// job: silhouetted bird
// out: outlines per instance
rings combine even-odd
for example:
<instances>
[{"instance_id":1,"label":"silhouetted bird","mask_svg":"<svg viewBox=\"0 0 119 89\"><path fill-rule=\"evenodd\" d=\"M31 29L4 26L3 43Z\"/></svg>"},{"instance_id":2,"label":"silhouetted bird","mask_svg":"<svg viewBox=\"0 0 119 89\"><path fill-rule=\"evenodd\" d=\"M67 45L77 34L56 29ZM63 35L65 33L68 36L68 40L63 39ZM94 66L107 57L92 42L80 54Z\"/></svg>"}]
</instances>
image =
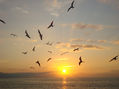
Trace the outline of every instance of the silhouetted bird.
<instances>
[{"instance_id":1,"label":"silhouetted bird","mask_svg":"<svg viewBox=\"0 0 119 89\"><path fill-rule=\"evenodd\" d=\"M39 66L40 68L40 63L41 62L37 61L36 62Z\"/></svg>"},{"instance_id":2,"label":"silhouetted bird","mask_svg":"<svg viewBox=\"0 0 119 89\"><path fill-rule=\"evenodd\" d=\"M36 69L32 66L30 66L30 69Z\"/></svg>"},{"instance_id":3,"label":"silhouetted bird","mask_svg":"<svg viewBox=\"0 0 119 89\"><path fill-rule=\"evenodd\" d=\"M35 51L35 45L32 50L33 51Z\"/></svg>"},{"instance_id":4,"label":"silhouetted bird","mask_svg":"<svg viewBox=\"0 0 119 89\"><path fill-rule=\"evenodd\" d=\"M22 52L23 54L27 54L27 52Z\"/></svg>"},{"instance_id":5,"label":"silhouetted bird","mask_svg":"<svg viewBox=\"0 0 119 89\"><path fill-rule=\"evenodd\" d=\"M55 22L53 20L50 25L49 24L48 28L53 27L54 27L53 23Z\"/></svg>"},{"instance_id":6,"label":"silhouetted bird","mask_svg":"<svg viewBox=\"0 0 119 89\"><path fill-rule=\"evenodd\" d=\"M64 55L70 52L65 52L59 55Z\"/></svg>"},{"instance_id":7,"label":"silhouetted bird","mask_svg":"<svg viewBox=\"0 0 119 89\"><path fill-rule=\"evenodd\" d=\"M80 60L79 65L79 67L82 62L83 62L81 57L78 59Z\"/></svg>"},{"instance_id":8,"label":"silhouetted bird","mask_svg":"<svg viewBox=\"0 0 119 89\"><path fill-rule=\"evenodd\" d=\"M47 42L46 45L52 46L53 43Z\"/></svg>"},{"instance_id":9,"label":"silhouetted bird","mask_svg":"<svg viewBox=\"0 0 119 89\"><path fill-rule=\"evenodd\" d=\"M6 24L6 22L1 19L0 18L0 22L3 22L1 23Z\"/></svg>"},{"instance_id":10,"label":"silhouetted bird","mask_svg":"<svg viewBox=\"0 0 119 89\"><path fill-rule=\"evenodd\" d=\"M47 62L51 60L53 58L48 58Z\"/></svg>"},{"instance_id":11,"label":"silhouetted bird","mask_svg":"<svg viewBox=\"0 0 119 89\"><path fill-rule=\"evenodd\" d=\"M117 60L117 57L119 56L116 56L109 61L110 62L114 60Z\"/></svg>"},{"instance_id":12,"label":"silhouetted bird","mask_svg":"<svg viewBox=\"0 0 119 89\"><path fill-rule=\"evenodd\" d=\"M38 32L41 40L43 39L43 35L41 33L39 29L38 28Z\"/></svg>"},{"instance_id":13,"label":"silhouetted bird","mask_svg":"<svg viewBox=\"0 0 119 89\"><path fill-rule=\"evenodd\" d=\"M47 51L50 53L52 53L52 51Z\"/></svg>"},{"instance_id":14,"label":"silhouetted bird","mask_svg":"<svg viewBox=\"0 0 119 89\"><path fill-rule=\"evenodd\" d=\"M31 38L26 29L25 31L26 37Z\"/></svg>"},{"instance_id":15,"label":"silhouetted bird","mask_svg":"<svg viewBox=\"0 0 119 89\"><path fill-rule=\"evenodd\" d=\"M73 6L74 4L74 0L73 0L70 7L69 7L67 11L68 13L70 9L75 7Z\"/></svg>"},{"instance_id":16,"label":"silhouetted bird","mask_svg":"<svg viewBox=\"0 0 119 89\"><path fill-rule=\"evenodd\" d=\"M11 36L16 37L18 36L15 34L10 34Z\"/></svg>"},{"instance_id":17,"label":"silhouetted bird","mask_svg":"<svg viewBox=\"0 0 119 89\"><path fill-rule=\"evenodd\" d=\"M78 51L80 49L78 48L77 48L72 51Z\"/></svg>"}]
</instances>

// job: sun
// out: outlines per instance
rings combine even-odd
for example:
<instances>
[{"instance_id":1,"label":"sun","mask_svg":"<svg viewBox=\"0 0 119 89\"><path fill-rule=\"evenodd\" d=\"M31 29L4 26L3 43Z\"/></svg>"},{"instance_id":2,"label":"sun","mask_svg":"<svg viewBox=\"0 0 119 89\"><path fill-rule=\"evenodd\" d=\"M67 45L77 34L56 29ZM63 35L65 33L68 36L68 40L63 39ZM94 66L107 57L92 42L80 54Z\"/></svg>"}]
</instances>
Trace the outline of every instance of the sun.
<instances>
[{"instance_id":1,"label":"sun","mask_svg":"<svg viewBox=\"0 0 119 89\"><path fill-rule=\"evenodd\" d=\"M66 69L64 69L61 71L65 74L67 72Z\"/></svg>"},{"instance_id":2,"label":"sun","mask_svg":"<svg viewBox=\"0 0 119 89\"><path fill-rule=\"evenodd\" d=\"M62 65L64 66L59 66L58 69L57 75L58 73L58 75L63 77L66 76L70 76L71 74L71 70L72 66Z\"/></svg>"}]
</instances>

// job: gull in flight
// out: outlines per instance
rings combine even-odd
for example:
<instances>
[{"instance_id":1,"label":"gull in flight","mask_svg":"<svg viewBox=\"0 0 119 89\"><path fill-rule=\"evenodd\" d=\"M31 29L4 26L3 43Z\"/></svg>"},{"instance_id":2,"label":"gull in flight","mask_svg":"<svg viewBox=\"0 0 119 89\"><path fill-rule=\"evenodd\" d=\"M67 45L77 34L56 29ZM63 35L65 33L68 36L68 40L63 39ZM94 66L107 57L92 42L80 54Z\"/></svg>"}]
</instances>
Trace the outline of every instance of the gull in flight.
<instances>
[{"instance_id":1,"label":"gull in flight","mask_svg":"<svg viewBox=\"0 0 119 89\"><path fill-rule=\"evenodd\" d=\"M70 7L69 7L67 11L68 13L70 9L75 7L73 6L74 4L74 0L73 0Z\"/></svg>"},{"instance_id":2,"label":"gull in flight","mask_svg":"<svg viewBox=\"0 0 119 89\"><path fill-rule=\"evenodd\" d=\"M31 38L26 29L25 31L26 37Z\"/></svg>"},{"instance_id":3,"label":"gull in flight","mask_svg":"<svg viewBox=\"0 0 119 89\"><path fill-rule=\"evenodd\" d=\"M1 19L0 18L0 22L3 22L1 23L6 24L6 22Z\"/></svg>"},{"instance_id":4,"label":"gull in flight","mask_svg":"<svg viewBox=\"0 0 119 89\"><path fill-rule=\"evenodd\" d=\"M36 62L39 66L40 68L40 63L41 62L37 61Z\"/></svg>"},{"instance_id":5,"label":"gull in flight","mask_svg":"<svg viewBox=\"0 0 119 89\"><path fill-rule=\"evenodd\" d=\"M30 66L30 69L36 69L32 66Z\"/></svg>"},{"instance_id":6,"label":"gull in flight","mask_svg":"<svg viewBox=\"0 0 119 89\"><path fill-rule=\"evenodd\" d=\"M39 29L38 28L38 32L41 40L43 39L43 35L41 33Z\"/></svg>"},{"instance_id":7,"label":"gull in flight","mask_svg":"<svg viewBox=\"0 0 119 89\"><path fill-rule=\"evenodd\" d=\"M53 58L48 58L47 62L51 60Z\"/></svg>"},{"instance_id":8,"label":"gull in flight","mask_svg":"<svg viewBox=\"0 0 119 89\"><path fill-rule=\"evenodd\" d=\"M50 53L52 53L52 51L47 51Z\"/></svg>"},{"instance_id":9,"label":"gull in flight","mask_svg":"<svg viewBox=\"0 0 119 89\"><path fill-rule=\"evenodd\" d=\"M79 58L80 62L79 60L79 67L82 62L83 62L81 57Z\"/></svg>"},{"instance_id":10,"label":"gull in flight","mask_svg":"<svg viewBox=\"0 0 119 89\"><path fill-rule=\"evenodd\" d=\"M54 22L53 20L50 25L49 24L48 29L55 26L53 24Z\"/></svg>"},{"instance_id":11,"label":"gull in flight","mask_svg":"<svg viewBox=\"0 0 119 89\"><path fill-rule=\"evenodd\" d=\"M18 36L15 34L10 34L11 36L16 37Z\"/></svg>"},{"instance_id":12,"label":"gull in flight","mask_svg":"<svg viewBox=\"0 0 119 89\"><path fill-rule=\"evenodd\" d=\"M35 49L35 45L32 50L34 53Z\"/></svg>"},{"instance_id":13,"label":"gull in flight","mask_svg":"<svg viewBox=\"0 0 119 89\"><path fill-rule=\"evenodd\" d=\"M78 51L80 49L78 48L77 48L72 51Z\"/></svg>"},{"instance_id":14,"label":"gull in flight","mask_svg":"<svg viewBox=\"0 0 119 89\"><path fill-rule=\"evenodd\" d=\"M52 46L53 43L47 42L46 45Z\"/></svg>"},{"instance_id":15,"label":"gull in flight","mask_svg":"<svg viewBox=\"0 0 119 89\"><path fill-rule=\"evenodd\" d=\"M117 57L119 56L116 56L109 61L110 62L114 60L117 60Z\"/></svg>"},{"instance_id":16,"label":"gull in flight","mask_svg":"<svg viewBox=\"0 0 119 89\"><path fill-rule=\"evenodd\" d=\"M59 55L64 55L70 52L64 52Z\"/></svg>"},{"instance_id":17,"label":"gull in flight","mask_svg":"<svg viewBox=\"0 0 119 89\"><path fill-rule=\"evenodd\" d=\"M22 52L23 54L27 54L27 52Z\"/></svg>"}]
</instances>

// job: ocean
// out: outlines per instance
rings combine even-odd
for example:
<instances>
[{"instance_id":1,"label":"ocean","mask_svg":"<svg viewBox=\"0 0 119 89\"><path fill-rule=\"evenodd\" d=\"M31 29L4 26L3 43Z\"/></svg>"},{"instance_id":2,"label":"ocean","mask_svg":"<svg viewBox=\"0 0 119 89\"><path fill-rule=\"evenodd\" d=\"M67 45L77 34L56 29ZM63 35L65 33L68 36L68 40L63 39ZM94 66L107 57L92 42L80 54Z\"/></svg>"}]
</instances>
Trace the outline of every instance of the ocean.
<instances>
[{"instance_id":1,"label":"ocean","mask_svg":"<svg viewBox=\"0 0 119 89\"><path fill-rule=\"evenodd\" d=\"M66 79L58 78L40 78L36 77L38 78L0 78L0 89L119 89L119 78L64 78Z\"/></svg>"}]
</instances>

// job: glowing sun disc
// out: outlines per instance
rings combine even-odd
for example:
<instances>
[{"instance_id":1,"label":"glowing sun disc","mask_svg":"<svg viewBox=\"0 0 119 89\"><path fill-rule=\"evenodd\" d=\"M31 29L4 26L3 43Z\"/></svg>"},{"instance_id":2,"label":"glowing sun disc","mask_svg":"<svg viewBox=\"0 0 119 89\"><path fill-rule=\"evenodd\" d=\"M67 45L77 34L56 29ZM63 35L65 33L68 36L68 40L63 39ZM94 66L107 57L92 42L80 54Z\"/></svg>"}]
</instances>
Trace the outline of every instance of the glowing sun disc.
<instances>
[{"instance_id":1,"label":"glowing sun disc","mask_svg":"<svg viewBox=\"0 0 119 89\"><path fill-rule=\"evenodd\" d=\"M66 73L66 70L64 69L61 71L64 73Z\"/></svg>"}]
</instances>

